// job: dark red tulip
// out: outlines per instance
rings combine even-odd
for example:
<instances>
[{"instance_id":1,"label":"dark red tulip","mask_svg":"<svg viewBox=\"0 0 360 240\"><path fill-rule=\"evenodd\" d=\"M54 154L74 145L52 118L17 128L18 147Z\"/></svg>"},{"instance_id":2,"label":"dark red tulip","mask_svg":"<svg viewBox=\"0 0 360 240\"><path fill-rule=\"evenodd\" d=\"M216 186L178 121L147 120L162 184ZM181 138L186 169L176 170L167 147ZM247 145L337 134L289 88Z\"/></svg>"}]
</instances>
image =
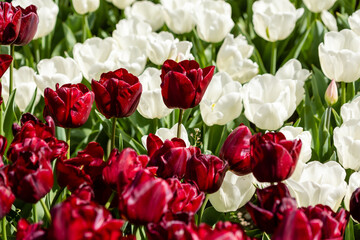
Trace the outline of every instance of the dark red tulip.
<instances>
[{"instance_id":1,"label":"dark red tulip","mask_svg":"<svg viewBox=\"0 0 360 240\"><path fill-rule=\"evenodd\" d=\"M0 219L1 219L7 214L10 212L11 208L12 205L15 200L15 197L10 188L7 175L7 168L0 168Z\"/></svg>"},{"instance_id":2,"label":"dark red tulip","mask_svg":"<svg viewBox=\"0 0 360 240\"><path fill-rule=\"evenodd\" d=\"M197 230L195 226L192 224L188 224L182 221L176 220L162 220L159 224L149 223L147 226L147 235L149 240L200 240L200 239L197 234Z\"/></svg>"},{"instance_id":3,"label":"dark red tulip","mask_svg":"<svg viewBox=\"0 0 360 240\"><path fill-rule=\"evenodd\" d=\"M22 14L21 9L16 8L11 5L13 4L6 2L0 2L0 30L1 28L0 35L0 44L3 45L8 45L13 43L17 38L19 34L21 22L21 18Z\"/></svg>"},{"instance_id":4,"label":"dark red tulip","mask_svg":"<svg viewBox=\"0 0 360 240\"><path fill-rule=\"evenodd\" d=\"M44 112L44 116L50 115L58 126L66 128L76 128L82 126L87 120L90 114L91 109L94 98L94 93L87 88L84 84L78 83L80 84L66 84L60 87L59 88L59 84L56 84L56 92L50 88L46 88L44 92L45 107Z\"/></svg>"},{"instance_id":5,"label":"dark red tulip","mask_svg":"<svg viewBox=\"0 0 360 240\"><path fill-rule=\"evenodd\" d=\"M136 176L132 183L124 190L120 196L119 203L119 210L122 216L130 222L136 224L158 223L163 215L168 210L168 202L172 199L173 195L170 187L166 181L155 177L149 170L145 169L137 172Z\"/></svg>"},{"instance_id":6,"label":"dark red tulip","mask_svg":"<svg viewBox=\"0 0 360 240\"><path fill-rule=\"evenodd\" d=\"M21 10L22 14L21 15L21 22L19 34L17 38L13 44L22 46L27 44L32 40L36 33L39 21L39 19L37 13L37 7L34 5L30 5L24 9L20 6L16 7L17 9Z\"/></svg>"},{"instance_id":7,"label":"dark red tulip","mask_svg":"<svg viewBox=\"0 0 360 240\"><path fill-rule=\"evenodd\" d=\"M270 131L262 136L260 133L253 136L250 141L251 166L253 174L259 182L279 182L289 178L295 169L302 146L301 140L287 140L283 134L279 132L275 133Z\"/></svg>"},{"instance_id":8,"label":"dark red tulip","mask_svg":"<svg viewBox=\"0 0 360 240\"><path fill-rule=\"evenodd\" d=\"M139 170L144 169L149 161L149 157L145 155L138 155L132 148L127 148L120 152L117 149L113 149L110 155L105 167L102 172L104 181L108 184L119 187L119 189L123 189L134 179L136 174Z\"/></svg>"},{"instance_id":9,"label":"dark red tulip","mask_svg":"<svg viewBox=\"0 0 360 240\"><path fill-rule=\"evenodd\" d=\"M165 105L169 108L175 108L186 109L195 107L199 104L213 76L215 67L211 66L201 69L196 61L192 60L185 60L178 63L172 60L166 60L162 66L161 81L162 79L161 88L162 95Z\"/></svg>"},{"instance_id":10,"label":"dark red tulip","mask_svg":"<svg viewBox=\"0 0 360 240\"><path fill-rule=\"evenodd\" d=\"M244 231L239 224L235 223L227 222L218 222L215 226L215 228L212 228L208 225L204 223L200 224L198 231L198 233L199 239L214 240L220 240L224 239L228 240L232 239L233 240L251 240L251 238L246 235Z\"/></svg>"},{"instance_id":11,"label":"dark red tulip","mask_svg":"<svg viewBox=\"0 0 360 240\"><path fill-rule=\"evenodd\" d=\"M360 188L357 188L352 194L351 198L350 199L350 211L351 215L356 221L360 222Z\"/></svg>"},{"instance_id":12,"label":"dark red tulip","mask_svg":"<svg viewBox=\"0 0 360 240\"><path fill-rule=\"evenodd\" d=\"M252 136L251 132L248 127L242 124L231 132L225 141L220 151L219 156L223 160L228 162L231 171L240 176L248 174L251 172L250 157L250 140Z\"/></svg>"},{"instance_id":13,"label":"dark red tulip","mask_svg":"<svg viewBox=\"0 0 360 240\"><path fill-rule=\"evenodd\" d=\"M213 193L217 191L220 187L224 179L226 172L228 169L228 164L217 157L212 155L206 155L198 153L192 156L191 159L187 162L185 178L186 181L195 183L198 186L199 190L208 193Z\"/></svg>"},{"instance_id":14,"label":"dark red tulip","mask_svg":"<svg viewBox=\"0 0 360 240\"><path fill-rule=\"evenodd\" d=\"M25 219L24 220L23 218L18 221L17 227L16 240L46 240L46 234L45 230L41 227L41 223L37 223L31 224Z\"/></svg>"},{"instance_id":15,"label":"dark red tulip","mask_svg":"<svg viewBox=\"0 0 360 240\"><path fill-rule=\"evenodd\" d=\"M53 174L50 162L51 154L51 150L45 141L36 137L31 138L27 138L23 141L12 145L13 150L9 156L9 158L13 163L9 166L8 175L12 190L16 196L26 202L35 203L47 194L51 189L53 185Z\"/></svg>"},{"instance_id":16,"label":"dark red tulip","mask_svg":"<svg viewBox=\"0 0 360 240\"><path fill-rule=\"evenodd\" d=\"M95 94L95 99L96 105L99 111L108 119L114 117L118 118L123 117L128 117L134 113L139 103L142 90L142 86L137 77L128 72L126 69L121 68L115 71L101 74L100 81L91 80L92 89Z\"/></svg>"},{"instance_id":17,"label":"dark red tulip","mask_svg":"<svg viewBox=\"0 0 360 240\"><path fill-rule=\"evenodd\" d=\"M4 153L6 149L7 143L7 141L5 137L0 135L0 169L3 165L3 160L2 160Z\"/></svg>"},{"instance_id":18,"label":"dark red tulip","mask_svg":"<svg viewBox=\"0 0 360 240\"><path fill-rule=\"evenodd\" d=\"M255 224L261 229L269 233L272 233L283 219L286 214L290 211L297 209L297 205L296 200L292 198L287 187L282 183L278 183L280 184L270 186L266 188L262 189L257 189L256 194L258 198L258 206L250 202L246 204L246 208Z\"/></svg>"},{"instance_id":19,"label":"dark red tulip","mask_svg":"<svg viewBox=\"0 0 360 240\"><path fill-rule=\"evenodd\" d=\"M0 54L0 79L9 67L13 59L11 55L5 54ZM0 91L1 89L1 88L0 86ZM0 84L1 85L1 82Z\"/></svg>"},{"instance_id":20,"label":"dark red tulip","mask_svg":"<svg viewBox=\"0 0 360 240\"><path fill-rule=\"evenodd\" d=\"M186 169L186 165L191 156L190 150L186 146L185 142L179 138L174 138L171 140L165 140L161 147L159 147L159 138L153 134L149 134L147 141L147 146L150 157L151 155L149 166L154 166L158 167L157 171L157 175L163 178L167 178L176 177L180 179L184 177Z\"/></svg>"}]
</instances>

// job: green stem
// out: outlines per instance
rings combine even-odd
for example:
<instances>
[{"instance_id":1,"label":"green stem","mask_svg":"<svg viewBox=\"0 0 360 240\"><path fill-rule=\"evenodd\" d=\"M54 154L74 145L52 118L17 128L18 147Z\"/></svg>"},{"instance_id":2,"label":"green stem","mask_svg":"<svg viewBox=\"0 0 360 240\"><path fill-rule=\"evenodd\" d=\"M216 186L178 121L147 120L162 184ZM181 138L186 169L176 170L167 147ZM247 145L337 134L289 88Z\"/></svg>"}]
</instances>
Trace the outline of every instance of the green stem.
<instances>
[{"instance_id":1,"label":"green stem","mask_svg":"<svg viewBox=\"0 0 360 240\"><path fill-rule=\"evenodd\" d=\"M84 14L82 20L83 20L83 24L82 37L82 42L85 42L87 38L87 34L88 24L87 16L88 15Z\"/></svg>"},{"instance_id":2,"label":"green stem","mask_svg":"<svg viewBox=\"0 0 360 240\"><path fill-rule=\"evenodd\" d=\"M111 143L111 147L110 151L112 151L115 147L115 141L116 127L116 123L117 119L118 118L114 117L112 119L112 132Z\"/></svg>"},{"instance_id":3,"label":"green stem","mask_svg":"<svg viewBox=\"0 0 360 240\"><path fill-rule=\"evenodd\" d=\"M6 223L6 216L4 216L2 220L2 230L3 240L7 240L7 236Z\"/></svg>"},{"instance_id":4,"label":"green stem","mask_svg":"<svg viewBox=\"0 0 360 240\"><path fill-rule=\"evenodd\" d=\"M15 58L14 54L15 50L15 46L13 45L11 45L10 48L10 54L13 58L13 60L10 65L10 72L9 89L9 96L10 96L12 92L14 87L12 86L14 86L13 77L14 62Z\"/></svg>"},{"instance_id":5,"label":"green stem","mask_svg":"<svg viewBox=\"0 0 360 240\"><path fill-rule=\"evenodd\" d=\"M67 128L65 129L66 133L66 141L68 145L67 159L70 159L70 149L71 151L70 146L71 130L71 128Z\"/></svg>"},{"instance_id":6,"label":"green stem","mask_svg":"<svg viewBox=\"0 0 360 240\"><path fill-rule=\"evenodd\" d=\"M108 209L110 207L111 203L114 198L116 194L116 193L114 190L111 195L105 205L105 208Z\"/></svg>"},{"instance_id":7,"label":"green stem","mask_svg":"<svg viewBox=\"0 0 360 240\"><path fill-rule=\"evenodd\" d=\"M65 188L66 187L63 187L57 191L55 196L53 200L52 201L51 206L50 204L51 208L52 208L55 206L56 202L62 193Z\"/></svg>"},{"instance_id":8,"label":"green stem","mask_svg":"<svg viewBox=\"0 0 360 240\"><path fill-rule=\"evenodd\" d=\"M346 84L345 82L341 82L341 105L345 104L346 102Z\"/></svg>"},{"instance_id":9,"label":"green stem","mask_svg":"<svg viewBox=\"0 0 360 240\"><path fill-rule=\"evenodd\" d=\"M49 223L51 222L51 215L49 210L45 204L43 200L44 199L40 199L40 202L42 206L46 217Z\"/></svg>"},{"instance_id":10,"label":"green stem","mask_svg":"<svg viewBox=\"0 0 360 240\"><path fill-rule=\"evenodd\" d=\"M272 44L271 59L271 64L270 73L274 75L276 73L276 69L277 53L277 42L273 42Z\"/></svg>"},{"instance_id":11,"label":"green stem","mask_svg":"<svg viewBox=\"0 0 360 240\"><path fill-rule=\"evenodd\" d=\"M32 209L33 207L33 218L35 223L39 222L38 221L37 212L36 204L33 204Z\"/></svg>"},{"instance_id":12,"label":"green stem","mask_svg":"<svg viewBox=\"0 0 360 240\"><path fill-rule=\"evenodd\" d=\"M179 109L179 117L177 131L177 138L180 138L181 136L181 127L183 114L184 110L183 109Z\"/></svg>"},{"instance_id":13,"label":"green stem","mask_svg":"<svg viewBox=\"0 0 360 240\"><path fill-rule=\"evenodd\" d=\"M326 109L327 113L325 123L326 128L330 131L331 114L331 112L332 110L330 106L328 106L327 111Z\"/></svg>"},{"instance_id":14,"label":"green stem","mask_svg":"<svg viewBox=\"0 0 360 240\"><path fill-rule=\"evenodd\" d=\"M198 225L200 225L203 214L204 211L209 198L209 196L210 195L206 194L205 199L201 207L198 217Z\"/></svg>"}]
</instances>

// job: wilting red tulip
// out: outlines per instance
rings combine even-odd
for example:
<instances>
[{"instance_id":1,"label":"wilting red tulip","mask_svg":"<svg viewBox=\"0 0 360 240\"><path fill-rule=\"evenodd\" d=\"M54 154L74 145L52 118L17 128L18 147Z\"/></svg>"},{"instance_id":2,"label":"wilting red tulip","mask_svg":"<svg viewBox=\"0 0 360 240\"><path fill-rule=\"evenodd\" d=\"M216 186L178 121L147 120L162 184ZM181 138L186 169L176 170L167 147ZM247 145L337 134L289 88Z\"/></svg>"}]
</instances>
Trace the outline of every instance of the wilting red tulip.
<instances>
[{"instance_id":1,"label":"wilting red tulip","mask_svg":"<svg viewBox=\"0 0 360 240\"><path fill-rule=\"evenodd\" d=\"M27 138L22 142L12 144L13 150L7 157L13 162L9 167L8 172L8 176L11 187L16 197L30 203L35 203L47 194L51 189L53 185L53 174L50 162L51 154L51 150L45 141L37 137Z\"/></svg>"},{"instance_id":2,"label":"wilting red tulip","mask_svg":"<svg viewBox=\"0 0 360 240\"><path fill-rule=\"evenodd\" d=\"M11 208L12 205L15 200L15 197L10 188L6 172L7 170L7 168L0 168L0 219L1 219L7 214L10 212Z\"/></svg>"},{"instance_id":3,"label":"wilting red tulip","mask_svg":"<svg viewBox=\"0 0 360 240\"><path fill-rule=\"evenodd\" d=\"M9 67L13 59L12 56L5 54L0 54L0 79ZM1 82L0 84L1 86ZM1 91L1 87L0 89Z\"/></svg>"},{"instance_id":4,"label":"wilting red tulip","mask_svg":"<svg viewBox=\"0 0 360 240\"><path fill-rule=\"evenodd\" d=\"M99 111L108 119L114 117L118 118L123 117L128 117L134 113L139 103L142 90L142 86L137 77L128 72L126 69L121 68L115 71L101 74L100 81L91 80L92 89L95 94L95 99L96 105Z\"/></svg>"},{"instance_id":5,"label":"wilting red tulip","mask_svg":"<svg viewBox=\"0 0 360 240\"><path fill-rule=\"evenodd\" d=\"M297 205L296 200L292 198L287 187L282 183L278 183L280 184L270 186L266 188L262 189L257 189L256 194L258 198L259 206L257 206L250 202L246 204L246 208L255 224L261 229L269 233L273 232L283 219L286 214L290 211L297 209Z\"/></svg>"},{"instance_id":6,"label":"wilting red tulip","mask_svg":"<svg viewBox=\"0 0 360 240\"><path fill-rule=\"evenodd\" d=\"M351 199L350 197L350 201L349 208L350 206L350 211L352 218L359 222L360 222L360 188L357 188L352 194Z\"/></svg>"},{"instance_id":7,"label":"wilting red tulip","mask_svg":"<svg viewBox=\"0 0 360 240\"><path fill-rule=\"evenodd\" d=\"M168 208L168 202L173 198L173 194L168 183L164 180L159 178L155 178L153 174L148 170L140 170L133 181L122 193L119 200L119 210L122 216L130 222L136 224L140 224L155 223L159 222L161 218Z\"/></svg>"},{"instance_id":8,"label":"wilting red tulip","mask_svg":"<svg viewBox=\"0 0 360 240\"><path fill-rule=\"evenodd\" d=\"M45 240L46 238L46 234L45 230L41 227L41 223L37 223L31 224L25 219L24 220L23 218L18 221L17 227L16 240Z\"/></svg>"},{"instance_id":9,"label":"wilting red tulip","mask_svg":"<svg viewBox=\"0 0 360 240\"><path fill-rule=\"evenodd\" d=\"M37 13L37 7L33 5L30 5L24 9L20 6L16 7L17 9L21 10L22 14L21 15L21 22L19 34L17 38L13 44L22 46L27 44L32 40L36 33L39 21L39 19Z\"/></svg>"},{"instance_id":10,"label":"wilting red tulip","mask_svg":"<svg viewBox=\"0 0 360 240\"><path fill-rule=\"evenodd\" d=\"M228 162L231 171L240 176L248 174L251 172L250 157L250 139L252 136L251 132L248 127L242 124L231 132L225 141L220 151L219 156L223 160Z\"/></svg>"},{"instance_id":11,"label":"wilting red tulip","mask_svg":"<svg viewBox=\"0 0 360 240\"><path fill-rule=\"evenodd\" d=\"M196 61L192 60L185 60L178 63L172 60L166 60L162 67L161 79L162 81L161 85L161 89L163 100L165 104L169 108L175 108L186 109L195 107L199 104L213 76L215 67L211 66L201 69Z\"/></svg>"},{"instance_id":12,"label":"wilting red tulip","mask_svg":"<svg viewBox=\"0 0 360 240\"><path fill-rule=\"evenodd\" d=\"M205 155L198 152L192 156L190 160L187 162L185 178L186 181L195 183L198 186L199 190L208 193L213 193L217 191L220 187L222 183L226 173L228 169L228 164L217 157L212 155Z\"/></svg>"},{"instance_id":13,"label":"wilting red tulip","mask_svg":"<svg viewBox=\"0 0 360 240\"><path fill-rule=\"evenodd\" d=\"M186 146L185 142L179 138L173 138L171 141L166 139L160 148L159 144L161 140L156 135L150 134L147 140L147 146L150 157L151 155L149 166L154 166L158 167L157 171L157 175L163 178L167 178L176 177L180 179L184 177L186 169L186 165L191 156L190 150Z\"/></svg>"},{"instance_id":14,"label":"wilting red tulip","mask_svg":"<svg viewBox=\"0 0 360 240\"><path fill-rule=\"evenodd\" d=\"M19 34L21 22L21 18L22 14L20 9L13 7L11 3L4 2L0 2L0 30L1 28L0 35L0 44L3 45L8 45L13 43L17 38Z\"/></svg>"},{"instance_id":15,"label":"wilting red tulip","mask_svg":"<svg viewBox=\"0 0 360 240\"><path fill-rule=\"evenodd\" d=\"M90 114L91 109L94 98L94 93L88 90L88 88L84 85L80 83L78 84L66 84L60 87L59 88L59 84L56 84L56 92L50 88L46 88L44 92L45 107L44 111L44 115L50 115L58 126L66 128L74 128L82 126L87 120Z\"/></svg>"},{"instance_id":16,"label":"wilting red tulip","mask_svg":"<svg viewBox=\"0 0 360 240\"><path fill-rule=\"evenodd\" d=\"M253 174L259 182L279 182L288 178L289 178L295 169L302 146L301 140L287 140L283 134L279 132L275 133L270 131L262 136L260 133L253 136L250 141L251 166Z\"/></svg>"},{"instance_id":17,"label":"wilting red tulip","mask_svg":"<svg viewBox=\"0 0 360 240\"><path fill-rule=\"evenodd\" d=\"M246 235L244 231L239 224L235 223L227 222L218 222L215 226L214 230L213 228L212 228L208 225L204 223L200 224L198 231L198 233L199 239L214 240L224 239L243 240L251 240L251 238Z\"/></svg>"}]
</instances>

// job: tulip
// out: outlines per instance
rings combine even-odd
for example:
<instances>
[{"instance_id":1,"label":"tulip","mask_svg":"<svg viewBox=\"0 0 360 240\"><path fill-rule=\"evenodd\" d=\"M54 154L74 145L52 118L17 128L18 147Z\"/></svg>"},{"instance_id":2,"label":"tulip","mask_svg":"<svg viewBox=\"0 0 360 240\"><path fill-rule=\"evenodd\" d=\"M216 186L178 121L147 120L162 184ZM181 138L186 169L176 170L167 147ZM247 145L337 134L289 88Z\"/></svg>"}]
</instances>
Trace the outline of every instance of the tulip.
<instances>
[{"instance_id":1,"label":"tulip","mask_svg":"<svg viewBox=\"0 0 360 240\"><path fill-rule=\"evenodd\" d=\"M3 168L3 166L0 166L0 219L1 219L10 212L11 208L12 205L15 200L15 197L11 189L7 175L7 168ZM0 165L2 162L1 160L1 162Z\"/></svg>"},{"instance_id":2,"label":"tulip","mask_svg":"<svg viewBox=\"0 0 360 240\"><path fill-rule=\"evenodd\" d=\"M18 221L17 228L16 239L19 240L29 239L40 240L46 240L46 231L41 227L41 223L38 223L30 224L26 219L22 218Z\"/></svg>"},{"instance_id":3,"label":"tulip","mask_svg":"<svg viewBox=\"0 0 360 240\"><path fill-rule=\"evenodd\" d=\"M180 220L162 220L159 224L150 223L146 226L147 232L147 236L149 240L181 240L185 239L200 240L197 234L197 232L195 228L192 224L188 224Z\"/></svg>"},{"instance_id":4,"label":"tulip","mask_svg":"<svg viewBox=\"0 0 360 240\"><path fill-rule=\"evenodd\" d=\"M95 100L98 110L108 119L113 117L117 118L124 117L128 117L134 113L140 100L140 98L142 91L142 86L137 77L129 73L124 69L119 69L115 71L102 74L99 82L92 80L92 88L95 94Z\"/></svg>"},{"instance_id":5,"label":"tulip","mask_svg":"<svg viewBox=\"0 0 360 240\"><path fill-rule=\"evenodd\" d=\"M0 136L0 169L3 165L3 161L2 158L5 152L7 144L7 141L5 137L1 135Z\"/></svg>"},{"instance_id":6,"label":"tulip","mask_svg":"<svg viewBox=\"0 0 360 240\"><path fill-rule=\"evenodd\" d=\"M24 9L18 5L17 9L20 9L22 13L21 20L21 22L19 34L17 38L13 44L22 46L28 44L34 37L36 33L39 21L39 19L37 13L37 7L34 5L30 5Z\"/></svg>"},{"instance_id":7,"label":"tulip","mask_svg":"<svg viewBox=\"0 0 360 240\"><path fill-rule=\"evenodd\" d=\"M279 182L288 178L289 178L295 169L302 146L301 140L286 140L285 136L280 132L276 133L269 132L261 136L260 133L253 136L250 140L251 169L256 179L261 182Z\"/></svg>"},{"instance_id":8,"label":"tulip","mask_svg":"<svg viewBox=\"0 0 360 240\"><path fill-rule=\"evenodd\" d=\"M341 106L340 113L342 119L344 124L349 121L354 120L360 120L360 99L359 97L355 97L351 102L346 103Z\"/></svg>"},{"instance_id":9,"label":"tulip","mask_svg":"<svg viewBox=\"0 0 360 240\"><path fill-rule=\"evenodd\" d=\"M228 164L224 162L216 156L211 155L207 155L201 154L200 151L196 152L187 163L186 168L185 181L192 182L197 185L198 189L206 193L213 193L217 191L221 186L225 176L226 172L228 169Z\"/></svg>"},{"instance_id":10,"label":"tulip","mask_svg":"<svg viewBox=\"0 0 360 240\"><path fill-rule=\"evenodd\" d=\"M321 19L325 26L331 31L338 31L338 29L336 19L331 13L325 10L324 9L321 13Z\"/></svg>"},{"instance_id":11,"label":"tulip","mask_svg":"<svg viewBox=\"0 0 360 240\"><path fill-rule=\"evenodd\" d=\"M350 209L350 213L353 219L354 219L358 222L360 222L360 196L359 198L360 192L360 187L358 187L352 194L350 199L350 203L349 205Z\"/></svg>"},{"instance_id":12,"label":"tulip","mask_svg":"<svg viewBox=\"0 0 360 240\"><path fill-rule=\"evenodd\" d=\"M325 93L325 100L329 107L335 104L338 100L338 92L335 80L333 79L329 85Z\"/></svg>"},{"instance_id":13,"label":"tulip","mask_svg":"<svg viewBox=\"0 0 360 240\"><path fill-rule=\"evenodd\" d=\"M201 224L198 229L198 233L199 239L206 239L210 240L223 239L231 239L246 240L250 240L253 238L248 237L243 229L242 229L240 224L227 221L228 222L217 222L214 229L213 229L209 226L205 224Z\"/></svg>"},{"instance_id":14,"label":"tulip","mask_svg":"<svg viewBox=\"0 0 360 240\"><path fill-rule=\"evenodd\" d=\"M1 78L9 67L13 59L10 55L4 54L0 54L0 78Z\"/></svg>"},{"instance_id":15,"label":"tulip","mask_svg":"<svg viewBox=\"0 0 360 240\"><path fill-rule=\"evenodd\" d=\"M3 45L8 45L13 43L18 37L20 31L21 21L22 14L21 9L16 8L10 3L4 2L0 2L0 11L1 15L0 22L1 29L2 29L0 33L0 44Z\"/></svg>"},{"instance_id":16,"label":"tulip","mask_svg":"<svg viewBox=\"0 0 360 240\"><path fill-rule=\"evenodd\" d=\"M114 4L117 8L122 9L124 9L132 4L135 0L107 0L108 2L112 2L112 4Z\"/></svg>"},{"instance_id":17,"label":"tulip","mask_svg":"<svg viewBox=\"0 0 360 240\"><path fill-rule=\"evenodd\" d=\"M37 30L33 39L37 39L45 36L52 32L55 27L57 17L59 10L59 8L57 4L52 1L54 0L13 0L12 2L13 6L20 6L23 8L25 8L31 5L35 5L37 8L37 13L39 20Z\"/></svg>"},{"instance_id":18,"label":"tulip","mask_svg":"<svg viewBox=\"0 0 360 240\"><path fill-rule=\"evenodd\" d=\"M199 104L210 82L214 72L215 67L211 66L201 69L196 61L192 60L192 61L185 60L178 63L172 60L168 60L163 63L161 77L162 81L161 86L162 90L162 94L165 105L169 108L178 108L182 109L193 108Z\"/></svg>"},{"instance_id":19,"label":"tulip","mask_svg":"<svg viewBox=\"0 0 360 240\"><path fill-rule=\"evenodd\" d=\"M313 0L303 0L303 2L308 9L312 12L317 13L322 12L322 11L330 9L334 4L337 1L335 0L325 0L321 1Z\"/></svg>"},{"instance_id":20,"label":"tulip","mask_svg":"<svg viewBox=\"0 0 360 240\"><path fill-rule=\"evenodd\" d=\"M159 178L155 178L148 170L141 170L136 174L135 178L132 182L123 192L120 196L119 203L119 210L122 216L130 222L130 223L137 224L158 223L163 215L168 210L168 202L172 199L173 195L170 187L166 181Z\"/></svg>"},{"instance_id":21,"label":"tulip","mask_svg":"<svg viewBox=\"0 0 360 240\"><path fill-rule=\"evenodd\" d=\"M282 183L278 183L280 184L270 186L266 188L262 189L257 189L256 193L258 198L259 206L255 205L251 202L247 203L246 208L255 224L261 229L269 233L273 233L273 232L287 214L292 211L297 209L296 201L291 197L288 188Z\"/></svg>"},{"instance_id":22,"label":"tulip","mask_svg":"<svg viewBox=\"0 0 360 240\"><path fill-rule=\"evenodd\" d=\"M356 189L360 187L360 172L355 172L351 174L349 179L348 184L346 191L346 193L344 199L344 203L345 209L350 210L350 200L352 196Z\"/></svg>"},{"instance_id":23,"label":"tulip","mask_svg":"<svg viewBox=\"0 0 360 240\"><path fill-rule=\"evenodd\" d=\"M251 172L250 159L250 139L252 136L251 132L247 126L242 124L232 131L227 138L224 143L220 150L219 157L223 160L228 162L231 171L240 176L248 174Z\"/></svg>"},{"instance_id":24,"label":"tulip","mask_svg":"<svg viewBox=\"0 0 360 240\"><path fill-rule=\"evenodd\" d=\"M360 35L360 10L356 10L358 11L355 11L352 15L348 17L348 21L351 29L352 30L358 35Z\"/></svg>"},{"instance_id":25,"label":"tulip","mask_svg":"<svg viewBox=\"0 0 360 240\"><path fill-rule=\"evenodd\" d=\"M60 87L57 83L55 91L50 88L46 88L44 93L45 105L44 113L52 116L56 124L61 127L68 128L74 128L82 126L87 120L90 114L91 109L94 98L94 93L88 90L86 86L82 84L66 84Z\"/></svg>"},{"instance_id":26,"label":"tulip","mask_svg":"<svg viewBox=\"0 0 360 240\"><path fill-rule=\"evenodd\" d=\"M96 11L99 7L100 3L100 0L73 0L72 3L74 8L77 13L82 15L85 14Z\"/></svg>"},{"instance_id":27,"label":"tulip","mask_svg":"<svg viewBox=\"0 0 360 240\"><path fill-rule=\"evenodd\" d=\"M76 84L81 83L82 79L82 75L79 68L76 63L73 59L68 57L64 58L59 56L56 56L50 59L42 59L37 65L38 72L39 74L35 76L35 81L38 88L42 96L46 87L55 88L56 84L63 85L69 83Z\"/></svg>"},{"instance_id":28,"label":"tulip","mask_svg":"<svg viewBox=\"0 0 360 240\"><path fill-rule=\"evenodd\" d=\"M135 18L141 21L144 21L150 24L152 29L154 32L160 29L164 24L163 8L161 4L156 4L152 2L148 1L136 1L131 7L127 7L125 10L125 14L128 19Z\"/></svg>"}]
</instances>

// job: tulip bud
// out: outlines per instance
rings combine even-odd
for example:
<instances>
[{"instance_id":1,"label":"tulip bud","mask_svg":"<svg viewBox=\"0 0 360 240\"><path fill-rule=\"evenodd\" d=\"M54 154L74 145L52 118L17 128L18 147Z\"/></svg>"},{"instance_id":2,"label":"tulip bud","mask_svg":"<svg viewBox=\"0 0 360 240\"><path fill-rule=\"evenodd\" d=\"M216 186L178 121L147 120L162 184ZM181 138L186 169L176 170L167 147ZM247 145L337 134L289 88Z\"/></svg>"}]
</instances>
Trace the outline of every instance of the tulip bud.
<instances>
[{"instance_id":1,"label":"tulip bud","mask_svg":"<svg viewBox=\"0 0 360 240\"><path fill-rule=\"evenodd\" d=\"M330 106L334 105L338 100L338 92L335 80L333 79L329 85L325 93L325 99L326 103Z\"/></svg>"},{"instance_id":2,"label":"tulip bud","mask_svg":"<svg viewBox=\"0 0 360 240\"><path fill-rule=\"evenodd\" d=\"M353 219L357 221L358 222L360 222L360 188L357 188L353 193L350 200L350 213Z\"/></svg>"}]
</instances>

